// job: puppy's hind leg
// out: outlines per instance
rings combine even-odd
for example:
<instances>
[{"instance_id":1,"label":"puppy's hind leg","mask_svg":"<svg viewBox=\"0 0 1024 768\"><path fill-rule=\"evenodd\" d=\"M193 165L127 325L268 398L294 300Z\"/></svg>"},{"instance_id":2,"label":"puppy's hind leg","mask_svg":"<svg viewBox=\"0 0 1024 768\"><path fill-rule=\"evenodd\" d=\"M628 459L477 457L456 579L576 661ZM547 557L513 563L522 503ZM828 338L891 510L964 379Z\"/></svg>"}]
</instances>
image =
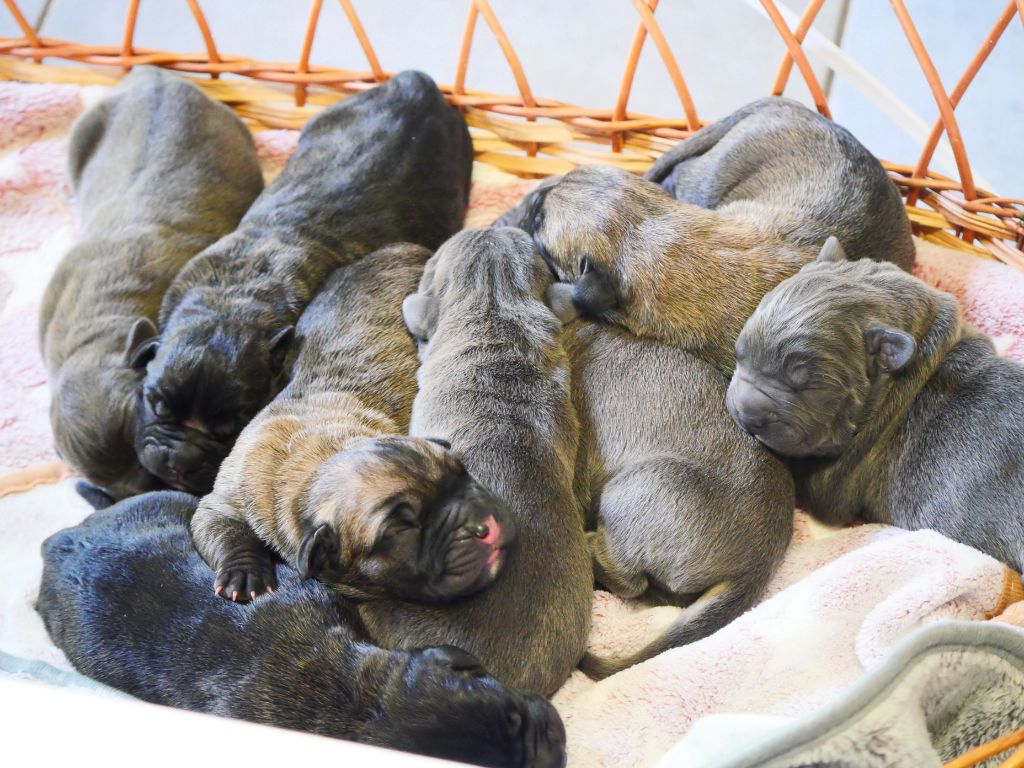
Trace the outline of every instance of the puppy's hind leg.
<instances>
[{"instance_id":1,"label":"puppy's hind leg","mask_svg":"<svg viewBox=\"0 0 1024 768\"><path fill-rule=\"evenodd\" d=\"M649 584L645 574L631 571L616 564L609 550L604 529L600 528L596 531L586 533L587 547L591 553L595 582L622 599L635 599L647 592Z\"/></svg>"},{"instance_id":2,"label":"puppy's hind leg","mask_svg":"<svg viewBox=\"0 0 1024 768\"><path fill-rule=\"evenodd\" d=\"M244 603L274 589L276 585L274 561L268 548L245 521L217 511L204 500L192 519L191 530L196 548L215 572L214 590L217 595L236 602Z\"/></svg>"}]
</instances>

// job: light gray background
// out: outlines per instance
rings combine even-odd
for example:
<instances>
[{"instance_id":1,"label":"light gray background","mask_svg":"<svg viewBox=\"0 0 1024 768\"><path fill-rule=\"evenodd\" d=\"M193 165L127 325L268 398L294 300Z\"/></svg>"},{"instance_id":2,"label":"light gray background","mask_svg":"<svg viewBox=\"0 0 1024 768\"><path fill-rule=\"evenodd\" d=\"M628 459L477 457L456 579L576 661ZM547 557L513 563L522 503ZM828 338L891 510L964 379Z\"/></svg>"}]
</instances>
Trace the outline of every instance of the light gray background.
<instances>
[{"instance_id":1,"label":"light gray background","mask_svg":"<svg viewBox=\"0 0 1024 768\"><path fill-rule=\"evenodd\" d=\"M591 106L612 107L637 19L630 0L490 0L522 60L535 95ZM784 47L769 20L741 0L663 0L656 14L683 70L702 119L716 118L769 91ZM957 111L971 164L1004 196L1024 197L1024 30L1016 18ZM444 83L453 81L460 37L468 5L467 0L353 0L385 69L418 67ZM937 113L931 94L888 3L883 0L828 0L814 28L836 41L930 125ZM304 0L200 0L221 51L286 62L297 60L310 4ZM950 91L1007 0L908 0L907 5L947 87ZM119 45L126 0L22 0L21 7L46 37ZM873 152L888 160L910 163L917 159L918 145L845 81L816 66L828 84L834 117L853 131ZM202 41L183 0L143 0L135 39L138 46L184 51L203 50ZM681 107L652 42L648 39L635 82L629 109L659 116L681 116ZM326 0L311 61L354 69L367 68L338 2ZM498 47L480 19L467 81L471 87L500 92L516 92ZM809 103L809 96L795 67L787 94ZM10 18L0 10L0 34L13 34ZM804 4L798 0L782 0L798 12Z\"/></svg>"}]
</instances>

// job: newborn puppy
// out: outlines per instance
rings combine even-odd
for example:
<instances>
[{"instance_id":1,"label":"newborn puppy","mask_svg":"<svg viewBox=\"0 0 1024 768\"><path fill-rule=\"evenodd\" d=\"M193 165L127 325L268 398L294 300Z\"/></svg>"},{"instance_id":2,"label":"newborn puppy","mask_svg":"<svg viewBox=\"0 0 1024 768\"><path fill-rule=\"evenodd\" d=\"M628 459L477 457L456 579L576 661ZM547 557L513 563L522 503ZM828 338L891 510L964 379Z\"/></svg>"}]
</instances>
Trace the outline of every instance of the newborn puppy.
<instances>
[{"instance_id":1,"label":"newborn puppy","mask_svg":"<svg viewBox=\"0 0 1024 768\"><path fill-rule=\"evenodd\" d=\"M406 241L434 248L461 227L467 205L472 159L472 145L463 118L447 104L431 79L418 72L403 72L382 85L333 105L312 119L302 131L297 150L278 177L247 213L235 232L216 243L189 264L170 288L160 311L161 333L150 340L136 447L143 466L173 487L203 494L211 490L217 470L244 426L277 394L283 384L284 360L298 317L332 271L386 244Z\"/></svg>"},{"instance_id":2,"label":"newborn puppy","mask_svg":"<svg viewBox=\"0 0 1024 768\"><path fill-rule=\"evenodd\" d=\"M158 68L138 67L104 100L84 113L75 123L70 139L69 170L82 220L82 237L63 259L47 286L40 315L40 340L51 389L50 416L56 447L62 458L90 481L90 503L101 504L159 486L159 482L140 466L133 447L146 345L161 299L176 274L190 258L233 228L263 185L250 134L228 108L209 99L187 81Z\"/></svg>"},{"instance_id":3,"label":"newborn puppy","mask_svg":"<svg viewBox=\"0 0 1024 768\"><path fill-rule=\"evenodd\" d=\"M737 369L728 391L728 406L737 422L774 451L791 459L800 504L827 522L841 525L857 518L914 529L929 528L994 556L1020 571L1024 566L1024 367L996 356L990 341L964 322L955 299L888 265L865 261L846 262L836 241L829 241L820 259L767 294L737 340Z\"/></svg>"},{"instance_id":4,"label":"newborn puppy","mask_svg":"<svg viewBox=\"0 0 1024 768\"><path fill-rule=\"evenodd\" d=\"M224 597L245 601L273 587L274 566L268 546L307 577L322 578L352 598L390 597L445 602L489 586L500 570L511 534L501 504L472 478L445 445L427 439L405 437L416 386L416 348L402 321L402 299L416 290L430 251L420 246L402 244L385 247L351 265L336 270L299 321L290 383L243 431L217 477L213 492L202 500L190 526L198 551L216 572L215 590Z\"/></svg>"},{"instance_id":5,"label":"newborn puppy","mask_svg":"<svg viewBox=\"0 0 1024 768\"><path fill-rule=\"evenodd\" d=\"M732 373L735 337L765 292L813 259L828 235L837 235L855 257L885 258L908 268L914 255L909 226L900 198L881 165L843 129L787 100L760 100L719 124L704 129L671 152L652 169L652 178L665 178L684 202L673 201L658 185L612 167L586 166L573 170L558 183L537 190L520 207L520 226L533 235L538 247L562 281L574 283L573 302L586 315L625 327L629 332L687 349L727 373Z\"/></svg>"},{"instance_id":6,"label":"newborn puppy","mask_svg":"<svg viewBox=\"0 0 1024 768\"><path fill-rule=\"evenodd\" d=\"M191 546L187 521L195 508L196 498L181 493L165 492L139 496L93 515L80 525L54 534L43 545L44 571L37 607L51 637L80 672L147 701L481 765L555 768L564 765L564 730L555 709L540 697L504 688L469 654L451 647L391 652L362 641L346 603L316 581L300 581L293 572L282 567L279 591L249 607L205 598L211 573Z\"/></svg>"},{"instance_id":7,"label":"newborn puppy","mask_svg":"<svg viewBox=\"0 0 1024 768\"><path fill-rule=\"evenodd\" d=\"M504 502L517 533L517 546L509 553L501 576L491 587L452 606L428 606L390 601L361 602L358 609L371 637L386 647L408 648L453 643L475 655L503 683L550 695L564 682L583 654L589 623L593 580L579 511L571 487L579 429L570 400L568 363L560 341L561 326L542 299L552 276L524 233L513 229L465 230L444 244L427 265L419 291L406 299L403 309L406 323L421 345L421 364L410 432L415 435L439 437L449 441L469 473Z\"/></svg>"},{"instance_id":8,"label":"newborn puppy","mask_svg":"<svg viewBox=\"0 0 1024 768\"><path fill-rule=\"evenodd\" d=\"M572 367L573 394L582 434L577 465L577 494L596 515L597 532L587 534L597 582L617 595L686 607L684 613L663 635L632 656L610 660L585 655L582 667L591 677L602 678L673 648L709 636L754 605L780 562L791 537L794 494L792 479L784 464L734 425L724 404L726 384L716 369L685 352L599 323L571 323L564 336ZM552 289L572 291L569 285L559 284Z\"/></svg>"}]
</instances>

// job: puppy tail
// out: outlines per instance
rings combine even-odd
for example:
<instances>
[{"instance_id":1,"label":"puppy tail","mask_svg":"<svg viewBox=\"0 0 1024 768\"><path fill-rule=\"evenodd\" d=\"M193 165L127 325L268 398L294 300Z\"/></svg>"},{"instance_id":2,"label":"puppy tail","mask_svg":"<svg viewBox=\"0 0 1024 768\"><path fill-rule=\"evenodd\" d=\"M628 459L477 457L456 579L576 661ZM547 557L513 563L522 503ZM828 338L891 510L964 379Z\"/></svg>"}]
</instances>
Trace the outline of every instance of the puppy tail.
<instances>
[{"instance_id":1,"label":"puppy tail","mask_svg":"<svg viewBox=\"0 0 1024 768\"><path fill-rule=\"evenodd\" d=\"M704 154L714 146L738 123L753 113L766 108L785 107L790 101L776 97L767 97L758 100L722 119L700 129L690 137L680 142L657 159L645 175L645 179L660 184L666 181L676 166L690 159Z\"/></svg>"},{"instance_id":2,"label":"puppy tail","mask_svg":"<svg viewBox=\"0 0 1024 768\"><path fill-rule=\"evenodd\" d=\"M658 638L639 651L629 656L617 658L601 658L589 653L585 654L579 667L590 678L600 680L654 657L668 650L703 639L725 626L753 606L764 589L766 579L758 572L758 577L753 579L749 573L738 579L720 582L709 589L699 598L685 609L681 617Z\"/></svg>"}]
</instances>

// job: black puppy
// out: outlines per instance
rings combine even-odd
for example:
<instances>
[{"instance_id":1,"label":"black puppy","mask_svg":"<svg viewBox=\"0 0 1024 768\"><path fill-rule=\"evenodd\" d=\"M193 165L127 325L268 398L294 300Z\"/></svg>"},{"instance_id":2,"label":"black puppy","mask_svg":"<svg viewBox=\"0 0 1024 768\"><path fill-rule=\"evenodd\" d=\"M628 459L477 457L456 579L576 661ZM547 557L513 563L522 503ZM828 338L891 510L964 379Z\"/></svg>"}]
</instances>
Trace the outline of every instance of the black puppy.
<instances>
[{"instance_id":1,"label":"black puppy","mask_svg":"<svg viewBox=\"0 0 1024 768\"><path fill-rule=\"evenodd\" d=\"M300 582L293 571L280 567L276 592L248 606L207 598L212 573L192 547L187 526L198 500L184 493L160 492L134 497L95 514L80 525L52 535L42 546L45 568L37 607L51 636L80 672L148 701L482 765L558 767L564 764L565 731L556 710L542 697L503 688L469 654L450 646L398 653L360 642L345 606L317 581Z\"/></svg>"},{"instance_id":2,"label":"black puppy","mask_svg":"<svg viewBox=\"0 0 1024 768\"><path fill-rule=\"evenodd\" d=\"M347 99L323 111L304 127L296 152L277 179L254 203L236 230L195 258L174 282L161 305L159 338L152 325L142 359L147 364L135 446L143 466L172 487L199 493L210 492L219 465L248 421L277 394L284 382L284 359L297 319L332 270L387 244L404 241L434 249L462 226L467 205L472 163L472 145L464 120L444 99L432 80L420 72L402 72L380 86Z\"/></svg>"}]
</instances>

